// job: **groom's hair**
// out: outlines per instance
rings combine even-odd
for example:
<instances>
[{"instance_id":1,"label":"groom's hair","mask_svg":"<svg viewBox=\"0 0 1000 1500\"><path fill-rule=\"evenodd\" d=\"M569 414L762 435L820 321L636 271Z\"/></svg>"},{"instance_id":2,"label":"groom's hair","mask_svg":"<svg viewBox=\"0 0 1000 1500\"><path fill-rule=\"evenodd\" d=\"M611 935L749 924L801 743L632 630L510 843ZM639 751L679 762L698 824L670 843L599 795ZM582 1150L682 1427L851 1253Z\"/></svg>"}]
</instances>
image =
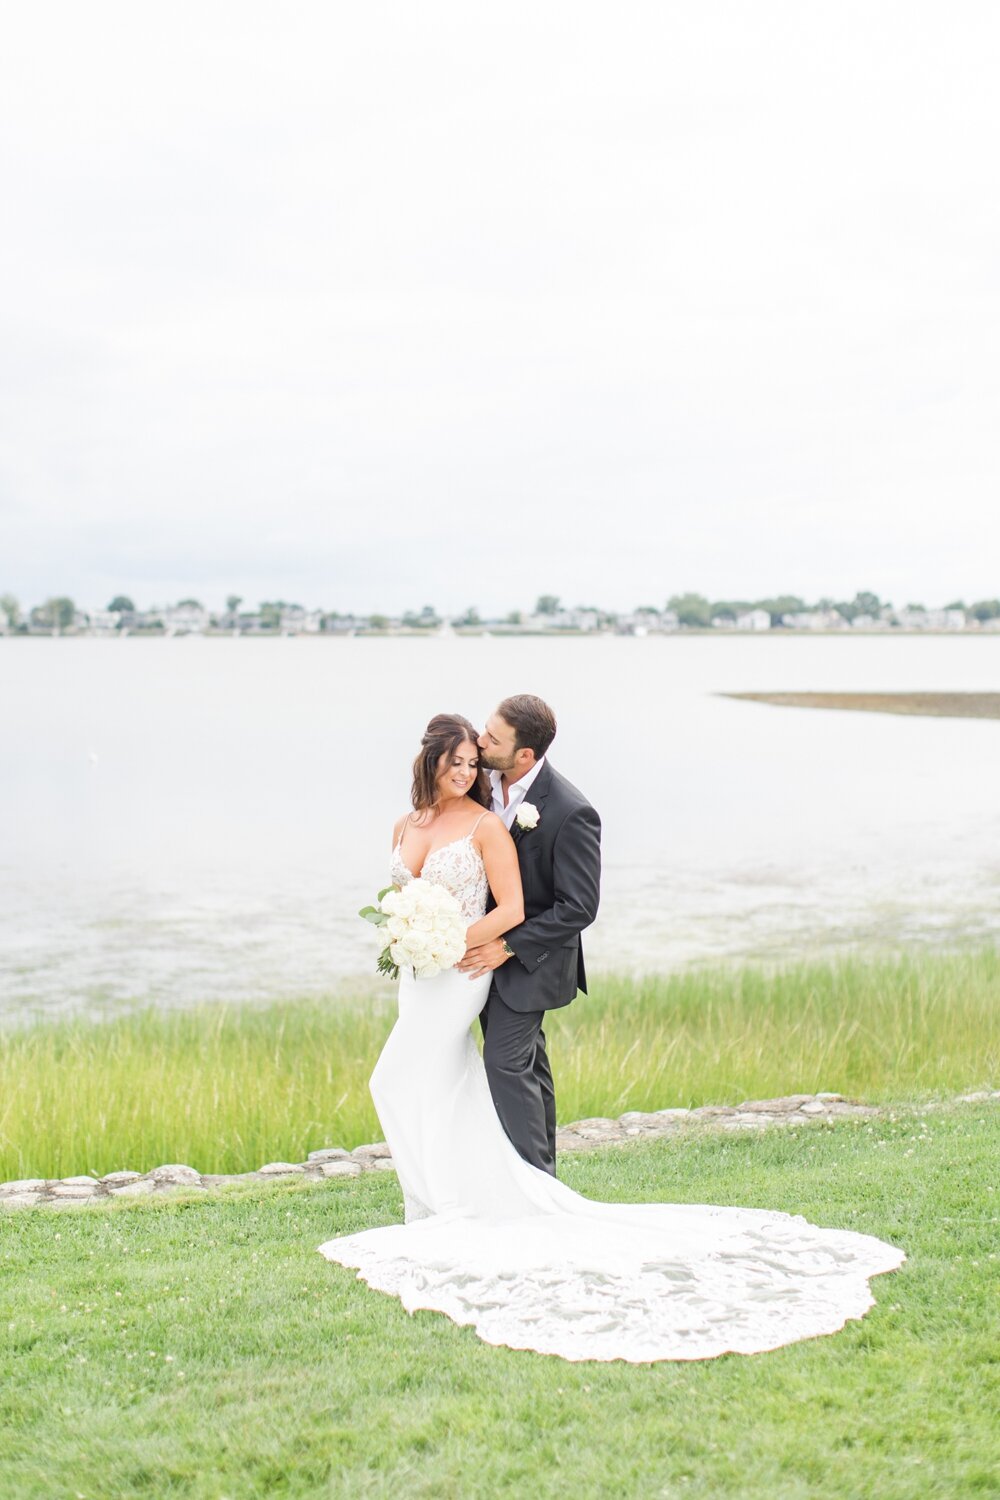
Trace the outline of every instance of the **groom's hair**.
<instances>
[{"instance_id":1,"label":"groom's hair","mask_svg":"<svg viewBox=\"0 0 1000 1500\"><path fill-rule=\"evenodd\" d=\"M521 694L506 698L498 705L496 713L515 730L515 751L530 747L538 761L545 754L555 737L557 726L554 713L550 706L537 696L526 694Z\"/></svg>"}]
</instances>

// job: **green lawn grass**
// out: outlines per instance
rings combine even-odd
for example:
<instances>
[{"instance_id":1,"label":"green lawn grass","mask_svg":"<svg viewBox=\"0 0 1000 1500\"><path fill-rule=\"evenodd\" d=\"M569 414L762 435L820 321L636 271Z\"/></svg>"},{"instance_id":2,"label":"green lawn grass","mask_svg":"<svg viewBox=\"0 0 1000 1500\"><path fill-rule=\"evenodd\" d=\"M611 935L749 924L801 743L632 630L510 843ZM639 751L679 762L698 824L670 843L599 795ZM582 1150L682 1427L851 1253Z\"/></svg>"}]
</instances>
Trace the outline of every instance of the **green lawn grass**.
<instances>
[{"instance_id":1,"label":"green lawn grass","mask_svg":"<svg viewBox=\"0 0 1000 1500\"><path fill-rule=\"evenodd\" d=\"M65 1211L34 1209L0 1216L0 1489L5 1500L195 1497L417 1496L686 1497L780 1500L835 1496L839 1500L921 1500L1000 1495L1000 1272L996 1181L1000 1147L1000 1109L970 1104L747 1136L707 1132L562 1159L561 1174L574 1188L601 1199L730 1203L800 1212L815 1222L878 1234L907 1250L902 1270L873 1280L877 1308L839 1333L751 1357L646 1366L578 1364L490 1347L435 1313L409 1314L315 1252L326 1238L401 1217L396 1179L381 1175L315 1186L290 1184Z\"/></svg>"},{"instance_id":2,"label":"green lawn grass","mask_svg":"<svg viewBox=\"0 0 1000 1500\"><path fill-rule=\"evenodd\" d=\"M1000 952L989 951L792 966L774 973L750 966L636 979L597 975L588 996L546 1018L561 1120L681 1105L727 1103L791 1092L836 1091L875 1102L919 1098L996 1085L1000 1077ZM249 1171L270 1160L302 1161L310 1149L334 1144L350 1147L381 1135L368 1090L368 1077L394 1018L394 992L388 984L357 997L253 1007L218 1006L166 1013L147 1010L105 1021L67 1020L0 1032L0 1180L148 1169L166 1162L184 1162L205 1173Z\"/></svg>"}]
</instances>

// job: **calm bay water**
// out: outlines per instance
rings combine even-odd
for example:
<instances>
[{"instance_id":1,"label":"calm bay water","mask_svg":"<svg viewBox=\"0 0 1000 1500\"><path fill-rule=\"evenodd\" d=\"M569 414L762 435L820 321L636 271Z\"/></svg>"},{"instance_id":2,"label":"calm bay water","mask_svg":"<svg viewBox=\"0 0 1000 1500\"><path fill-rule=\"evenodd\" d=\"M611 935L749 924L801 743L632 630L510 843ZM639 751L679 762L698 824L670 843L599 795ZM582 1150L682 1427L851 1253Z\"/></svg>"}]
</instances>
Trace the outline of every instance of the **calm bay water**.
<instances>
[{"instance_id":1,"label":"calm bay water","mask_svg":"<svg viewBox=\"0 0 1000 1500\"><path fill-rule=\"evenodd\" d=\"M106 1010L139 1001L168 1005L326 993L373 966L372 936L354 913L384 883L393 820L408 806L409 768L424 724L434 711L458 710L478 724L506 692L536 691L554 703L561 727L550 757L594 801L604 820L605 876L601 915L585 941L591 966L656 970L733 957L773 958L995 939L1000 933L1000 723L777 708L716 697L726 690L996 690L1000 679L1000 637L816 637L783 636L578 639L11 640L0 643L0 1017L32 1011Z\"/></svg>"}]
</instances>

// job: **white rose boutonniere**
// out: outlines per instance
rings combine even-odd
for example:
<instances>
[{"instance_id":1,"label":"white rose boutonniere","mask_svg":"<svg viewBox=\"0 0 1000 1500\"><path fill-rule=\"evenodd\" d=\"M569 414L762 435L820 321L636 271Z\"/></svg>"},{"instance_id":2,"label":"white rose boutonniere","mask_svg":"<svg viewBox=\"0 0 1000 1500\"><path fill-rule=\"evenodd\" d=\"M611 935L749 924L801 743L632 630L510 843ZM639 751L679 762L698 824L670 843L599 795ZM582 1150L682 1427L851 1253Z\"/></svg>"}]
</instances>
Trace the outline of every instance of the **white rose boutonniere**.
<instances>
[{"instance_id":1,"label":"white rose boutonniere","mask_svg":"<svg viewBox=\"0 0 1000 1500\"><path fill-rule=\"evenodd\" d=\"M538 808L529 802L525 801L520 805L515 816L516 825L525 831L534 829L540 821L540 814Z\"/></svg>"}]
</instances>

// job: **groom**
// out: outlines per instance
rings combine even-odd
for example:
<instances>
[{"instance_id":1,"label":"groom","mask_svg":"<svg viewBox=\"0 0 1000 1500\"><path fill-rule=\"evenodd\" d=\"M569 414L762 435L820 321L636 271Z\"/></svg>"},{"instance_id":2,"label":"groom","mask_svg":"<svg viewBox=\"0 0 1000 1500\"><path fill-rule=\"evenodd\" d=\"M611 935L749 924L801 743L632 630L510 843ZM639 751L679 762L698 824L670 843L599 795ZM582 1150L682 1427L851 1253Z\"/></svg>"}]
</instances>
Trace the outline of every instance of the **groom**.
<instances>
[{"instance_id":1,"label":"groom","mask_svg":"<svg viewBox=\"0 0 1000 1500\"><path fill-rule=\"evenodd\" d=\"M587 986L579 933L593 922L599 905L601 819L585 797L548 762L546 754L557 730L553 710L537 696L522 694L502 700L478 741L493 786L493 809L503 820L516 842L524 896L525 920L501 937L469 950L457 967L475 976L493 970L493 980L480 1019L484 1037L484 1061L493 1099L503 1127L521 1157L555 1176L556 1128L555 1095L542 1026L545 1011L567 1005Z\"/></svg>"}]
</instances>

